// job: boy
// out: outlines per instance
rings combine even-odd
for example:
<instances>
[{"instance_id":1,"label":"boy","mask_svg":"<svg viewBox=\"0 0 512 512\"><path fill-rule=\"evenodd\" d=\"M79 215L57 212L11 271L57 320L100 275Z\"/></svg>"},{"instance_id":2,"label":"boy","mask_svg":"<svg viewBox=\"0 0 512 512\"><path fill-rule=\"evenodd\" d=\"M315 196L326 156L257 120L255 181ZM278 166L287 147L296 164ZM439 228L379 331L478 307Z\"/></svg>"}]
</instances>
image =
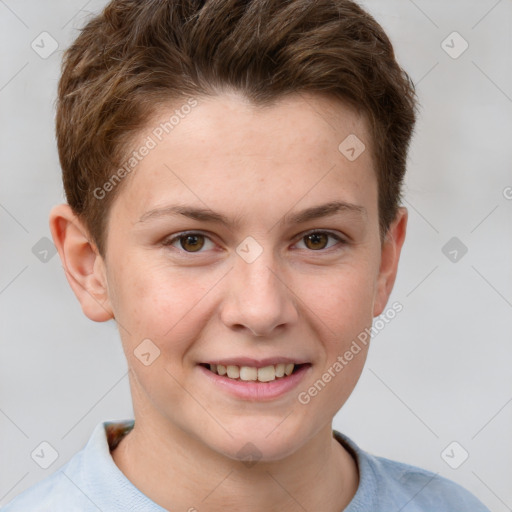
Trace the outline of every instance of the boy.
<instances>
[{"instance_id":1,"label":"boy","mask_svg":"<svg viewBox=\"0 0 512 512\"><path fill-rule=\"evenodd\" d=\"M351 0L156 1L113 0L100 15L91 20L65 55L57 112L57 138L67 202L52 209L49 224L68 280L86 315L97 322L116 319L128 364L135 421L99 423L86 447L55 473L5 506L5 512L21 510L264 511L487 511L476 498L456 484L424 470L367 454L345 435L332 430L332 419L353 391L364 365L369 343L363 338L375 317L385 312L406 232L407 210L399 205L407 153L414 126L416 102L413 84L396 62L390 42L376 21Z\"/></svg>"}]
</instances>

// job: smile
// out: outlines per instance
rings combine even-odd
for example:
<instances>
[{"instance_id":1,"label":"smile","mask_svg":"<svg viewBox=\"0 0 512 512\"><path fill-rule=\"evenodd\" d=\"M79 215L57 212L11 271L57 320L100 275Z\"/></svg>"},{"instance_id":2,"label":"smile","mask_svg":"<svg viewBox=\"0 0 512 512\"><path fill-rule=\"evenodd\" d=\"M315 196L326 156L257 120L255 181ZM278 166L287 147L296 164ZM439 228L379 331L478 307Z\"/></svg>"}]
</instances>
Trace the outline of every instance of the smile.
<instances>
[{"instance_id":1,"label":"smile","mask_svg":"<svg viewBox=\"0 0 512 512\"><path fill-rule=\"evenodd\" d=\"M220 376L224 376L230 379L240 381L248 381L269 382L289 376L303 365L291 363L281 363L274 365L268 365L260 368L248 366L227 365L217 364L209 364L203 365L212 372Z\"/></svg>"},{"instance_id":2,"label":"smile","mask_svg":"<svg viewBox=\"0 0 512 512\"><path fill-rule=\"evenodd\" d=\"M300 383L312 370L312 363L304 363L279 362L270 365L270 361L248 361L228 361L230 363L239 362L239 365L231 364L224 360L224 364L214 363L203 363L196 365L200 372L207 380L208 385L239 399L254 401L264 401L273 400L286 395L298 387Z\"/></svg>"}]
</instances>

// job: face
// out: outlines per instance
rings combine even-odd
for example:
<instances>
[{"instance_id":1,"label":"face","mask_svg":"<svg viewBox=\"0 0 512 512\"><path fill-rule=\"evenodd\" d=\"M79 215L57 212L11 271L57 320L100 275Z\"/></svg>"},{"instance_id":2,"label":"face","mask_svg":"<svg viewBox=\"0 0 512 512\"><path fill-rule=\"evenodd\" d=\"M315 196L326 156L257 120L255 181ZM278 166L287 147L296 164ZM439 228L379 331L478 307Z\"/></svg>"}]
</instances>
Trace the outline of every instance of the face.
<instances>
[{"instance_id":1,"label":"face","mask_svg":"<svg viewBox=\"0 0 512 512\"><path fill-rule=\"evenodd\" d=\"M234 458L248 441L258 448L264 460L276 460L291 454L328 426L355 386L365 362L367 344L340 370L335 364L385 306L396 268L396 247L382 246L379 234L377 182L365 122L356 112L333 100L317 96L291 96L270 107L254 107L238 95L226 94L199 101L160 142L153 130L171 117L177 105L163 111L140 136L141 145L150 135L157 143L130 174L113 204L109 218L105 260L102 264L109 306L119 325L123 345L130 369L135 415L139 427L156 430L162 435L178 433L218 453ZM338 148L342 140L354 133L368 148L351 162ZM257 378L266 382L237 380L217 373L227 371L235 378L240 367L243 378ZM309 394L308 390L320 379L325 383ZM281 376L283 369L290 371L293 362L293 374Z\"/></svg>"}]
</instances>

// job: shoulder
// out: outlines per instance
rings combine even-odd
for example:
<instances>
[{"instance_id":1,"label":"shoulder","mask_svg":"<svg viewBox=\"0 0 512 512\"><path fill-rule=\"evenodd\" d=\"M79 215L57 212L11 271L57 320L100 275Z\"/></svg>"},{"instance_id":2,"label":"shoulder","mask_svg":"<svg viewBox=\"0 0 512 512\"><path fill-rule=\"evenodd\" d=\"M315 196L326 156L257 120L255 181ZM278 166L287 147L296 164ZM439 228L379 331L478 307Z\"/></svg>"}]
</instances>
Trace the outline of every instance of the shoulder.
<instances>
[{"instance_id":1,"label":"shoulder","mask_svg":"<svg viewBox=\"0 0 512 512\"><path fill-rule=\"evenodd\" d=\"M40 481L17 496L6 505L1 508L1 512L24 512L28 511L35 512L75 512L73 511L87 512L92 511L97 512L98 508L87 497L74 482L74 470L80 466L81 452L77 452L66 464L51 475Z\"/></svg>"},{"instance_id":2,"label":"shoulder","mask_svg":"<svg viewBox=\"0 0 512 512\"><path fill-rule=\"evenodd\" d=\"M103 510L121 510L125 512L133 510L162 510L153 504L132 485L114 463L110 451L133 426L133 419L122 421L107 421L97 424L86 445L58 470L23 492L1 508L1 512L85 512Z\"/></svg>"},{"instance_id":3,"label":"shoulder","mask_svg":"<svg viewBox=\"0 0 512 512\"><path fill-rule=\"evenodd\" d=\"M376 512L395 509L405 512L452 512L456 510L460 512L490 512L475 496L458 484L435 473L414 466L373 455L362 450L352 441L347 437L335 431L335 436L357 459L360 475L359 487L349 507L346 512L357 512L370 509Z\"/></svg>"},{"instance_id":4,"label":"shoulder","mask_svg":"<svg viewBox=\"0 0 512 512\"><path fill-rule=\"evenodd\" d=\"M390 495L390 499L397 499L401 506L405 505L403 511L411 512L422 511L450 512L454 510L461 512L489 512L487 508L473 495L460 485L440 475L414 466L380 457L368 455L370 463L383 493Z\"/></svg>"}]
</instances>

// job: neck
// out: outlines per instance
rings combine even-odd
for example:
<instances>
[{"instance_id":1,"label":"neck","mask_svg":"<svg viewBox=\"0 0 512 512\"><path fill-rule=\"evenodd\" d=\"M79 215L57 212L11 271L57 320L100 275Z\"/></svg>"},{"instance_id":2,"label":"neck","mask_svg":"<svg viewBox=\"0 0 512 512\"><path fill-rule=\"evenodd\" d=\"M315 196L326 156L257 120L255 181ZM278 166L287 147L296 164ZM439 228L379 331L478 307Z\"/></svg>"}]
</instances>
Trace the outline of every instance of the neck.
<instances>
[{"instance_id":1,"label":"neck","mask_svg":"<svg viewBox=\"0 0 512 512\"><path fill-rule=\"evenodd\" d=\"M134 428L119 444L112 454L115 464L136 487L153 501L167 510L219 512L229 510L243 510L249 512L288 512L300 510L321 510L325 512L339 512L346 507L356 492L358 484L358 471L355 461L342 445L333 438L331 426L327 425L297 451L284 459L276 461L258 461L253 464L234 460L216 452L181 430L165 430L166 434L136 418Z\"/></svg>"}]
</instances>

